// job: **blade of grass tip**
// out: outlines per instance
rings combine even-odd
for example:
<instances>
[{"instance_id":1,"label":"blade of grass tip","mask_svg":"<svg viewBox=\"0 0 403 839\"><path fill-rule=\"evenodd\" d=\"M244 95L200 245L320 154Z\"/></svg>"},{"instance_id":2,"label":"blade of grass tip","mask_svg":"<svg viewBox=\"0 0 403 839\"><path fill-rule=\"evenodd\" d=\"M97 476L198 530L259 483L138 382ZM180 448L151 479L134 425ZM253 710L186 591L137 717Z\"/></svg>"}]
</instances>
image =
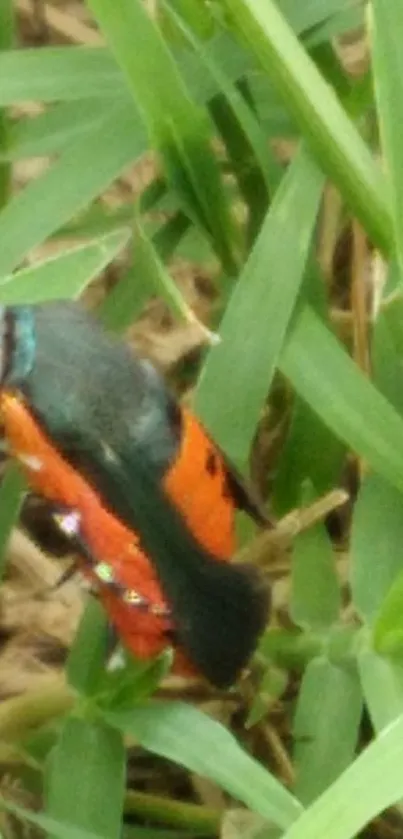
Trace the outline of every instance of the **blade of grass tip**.
<instances>
[{"instance_id":1,"label":"blade of grass tip","mask_svg":"<svg viewBox=\"0 0 403 839\"><path fill-rule=\"evenodd\" d=\"M243 40L246 38L252 51L270 78L280 91L288 108L296 120L303 134L325 172L335 183L373 240L382 248L389 250L393 247L392 221L387 201L386 186L380 170L353 123L347 116L334 92L323 78L272 0L225 0L225 6L236 25Z\"/></svg>"},{"instance_id":2,"label":"blade of grass tip","mask_svg":"<svg viewBox=\"0 0 403 839\"><path fill-rule=\"evenodd\" d=\"M367 747L347 770L313 803L284 835L285 839L353 839L371 820L400 799L402 792L401 768L403 759L403 717L401 716L387 728L378 738Z\"/></svg>"},{"instance_id":3,"label":"blade of grass tip","mask_svg":"<svg viewBox=\"0 0 403 839\"><path fill-rule=\"evenodd\" d=\"M168 179L182 201L183 208L195 222L207 231L222 262L229 274L235 272L238 262L235 227L221 177L219 166L211 144L212 135L206 113L189 98L187 87L158 29L141 0L115 0L112 6L108 0L87 0L88 5L102 29L117 60L122 69L134 98L140 106L154 145L161 153ZM136 41L136 49L132 49L134 37Z\"/></svg>"},{"instance_id":4,"label":"blade of grass tip","mask_svg":"<svg viewBox=\"0 0 403 839\"><path fill-rule=\"evenodd\" d=\"M323 185L323 176L305 150L301 149L290 166L276 194L251 253L232 295L220 328L221 344L209 351L196 394L196 409L211 432L241 469L245 467L254 433L274 374L290 319L300 290L320 202Z\"/></svg>"},{"instance_id":5,"label":"blade of grass tip","mask_svg":"<svg viewBox=\"0 0 403 839\"><path fill-rule=\"evenodd\" d=\"M108 329L122 332L131 325L140 314L152 293L150 285L144 282L134 253L133 262L127 272L119 280L98 309L98 315ZM152 240L157 254L161 261L165 261L170 257L189 228L190 222L184 214L179 212L159 227Z\"/></svg>"},{"instance_id":6,"label":"blade of grass tip","mask_svg":"<svg viewBox=\"0 0 403 839\"><path fill-rule=\"evenodd\" d=\"M280 362L280 368L291 382L297 392L335 433L367 461L372 467L401 491L403 490L403 452L401 442L403 438L403 420L370 381L364 377L333 335L309 306L304 306L296 315L285 344Z\"/></svg>"},{"instance_id":7,"label":"blade of grass tip","mask_svg":"<svg viewBox=\"0 0 403 839\"><path fill-rule=\"evenodd\" d=\"M87 244L76 247L36 264L30 266L8 277L0 278L0 300L2 305L34 304L47 301L52 299L75 298L79 297L86 287L112 260L126 244L130 235L128 229L115 231Z\"/></svg>"},{"instance_id":8,"label":"blade of grass tip","mask_svg":"<svg viewBox=\"0 0 403 839\"><path fill-rule=\"evenodd\" d=\"M373 77L382 144L382 155L385 160L385 172L387 173L388 187L391 197L392 213L396 247L401 273L403 270L403 236L401 223L403 210L403 152L401 140L401 127L403 119L403 60L400 34L403 28L403 7L401 3L391 3L386 0L373 0L371 7L368 7L369 27L372 43Z\"/></svg>"},{"instance_id":9,"label":"blade of grass tip","mask_svg":"<svg viewBox=\"0 0 403 839\"><path fill-rule=\"evenodd\" d=\"M9 116L4 108L0 110L0 208L6 204L9 198L11 186L12 170L10 165L7 161L1 162L1 156L6 154L9 142ZM14 4L13 0L2 0L0 7L0 52L9 50L13 47L14 33Z\"/></svg>"},{"instance_id":10,"label":"blade of grass tip","mask_svg":"<svg viewBox=\"0 0 403 839\"><path fill-rule=\"evenodd\" d=\"M160 259L152 243L146 233L138 217L135 224L135 250L136 272L149 287L164 300L172 312L180 321L196 326L202 339L211 344L217 343L218 338L198 319L186 301Z\"/></svg>"}]
</instances>

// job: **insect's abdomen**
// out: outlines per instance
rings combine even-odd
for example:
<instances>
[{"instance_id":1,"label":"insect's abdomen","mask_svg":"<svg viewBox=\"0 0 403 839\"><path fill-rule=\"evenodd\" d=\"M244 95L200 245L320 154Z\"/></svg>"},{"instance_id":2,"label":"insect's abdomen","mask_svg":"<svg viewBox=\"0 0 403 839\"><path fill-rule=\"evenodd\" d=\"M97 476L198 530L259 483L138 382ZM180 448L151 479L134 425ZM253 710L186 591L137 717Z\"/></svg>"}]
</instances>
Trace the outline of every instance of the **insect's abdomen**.
<instances>
[{"instance_id":1,"label":"insect's abdomen","mask_svg":"<svg viewBox=\"0 0 403 839\"><path fill-rule=\"evenodd\" d=\"M93 564L81 556L81 570L94 587L123 643L138 657L148 659L158 654L169 645L172 626L169 611L153 569L144 553L139 549L137 536L104 508L96 493L76 471L65 461L53 447L21 401L14 394L2 393L0 400L0 406L7 439L12 452L21 464L33 489L58 507L78 513L80 524L80 534L96 560ZM106 565L111 572L108 584L100 578ZM190 665L184 664L182 668L188 673L191 669ZM180 655L181 662L185 662L184 656Z\"/></svg>"},{"instance_id":2,"label":"insect's abdomen","mask_svg":"<svg viewBox=\"0 0 403 839\"><path fill-rule=\"evenodd\" d=\"M177 457L163 480L163 486L169 497L182 516L197 542L218 559L230 559L234 551L234 507L227 485L226 469L222 457L195 416L189 411L183 408L182 437Z\"/></svg>"}]
</instances>

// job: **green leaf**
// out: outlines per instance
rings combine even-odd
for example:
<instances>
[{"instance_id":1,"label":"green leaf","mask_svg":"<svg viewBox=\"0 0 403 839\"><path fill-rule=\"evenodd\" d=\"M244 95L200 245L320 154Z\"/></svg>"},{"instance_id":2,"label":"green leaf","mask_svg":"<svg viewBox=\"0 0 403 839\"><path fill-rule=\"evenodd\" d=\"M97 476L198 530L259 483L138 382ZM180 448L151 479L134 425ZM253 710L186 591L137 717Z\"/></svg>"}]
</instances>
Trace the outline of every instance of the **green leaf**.
<instances>
[{"instance_id":1,"label":"green leaf","mask_svg":"<svg viewBox=\"0 0 403 839\"><path fill-rule=\"evenodd\" d=\"M284 835L284 839L351 839L356 836L369 821L399 800L402 794L401 766L403 759L403 718L401 715L366 749L332 786L316 801L307 810Z\"/></svg>"},{"instance_id":2,"label":"green leaf","mask_svg":"<svg viewBox=\"0 0 403 839\"><path fill-rule=\"evenodd\" d=\"M403 665L399 662L388 659L379 655L367 646L360 650L357 659L361 682L367 707L375 730L378 734L403 713Z\"/></svg>"},{"instance_id":3,"label":"green leaf","mask_svg":"<svg viewBox=\"0 0 403 839\"><path fill-rule=\"evenodd\" d=\"M305 306L297 313L290 330L280 361L280 369L289 378L297 392L333 431L339 438L343 440L355 451L367 460L372 467L399 489L403 491L403 450L401 444L403 437L403 421L389 403L360 371L335 338L309 306Z\"/></svg>"},{"instance_id":4,"label":"green leaf","mask_svg":"<svg viewBox=\"0 0 403 839\"><path fill-rule=\"evenodd\" d=\"M72 248L42 262L37 263L10 276L0 279L0 301L2 305L34 304L53 299L74 298L79 297L85 288L111 261L127 242L129 238L129 232L120 230L107 235L87 244Z\"/></svg>"},{"instance_id":5,"label":"green leaf","mask_svg":"<svg viewBox=\"0 0 403 839\"><path fill-rule=\"evenodd\" d=\"M16 805L10 800L0 798L0 807L13 814L20 820L33 825L44 831L50 836L55 837L55 839L99 839L99 835L79 828L71 824L70 819L71 813L67 822L63 822L40 813L34 812L20 806Z\"/></svg>"},{"instance_id":6,"label":"green leaf","mask_svg":"<svg viewBox=\"0 0 403 839\"><path fill-rule=\"evenodd\" d=\"M362 710L362 694L357 674L352 666L336 666L323 657L314 659L308 666L303 677L297 704L293 730L295 741L294 756L296 772L296 781L294 792L302 803L308 804L316 798L336 780L353 760L357 743Z\"/></svg>"},{"instance_id":7,"label":"green leaf","mask_svg":"<svg viewBox=\"0 0 403 839\"><path fill-rule=\"evenodd\" d=\"M145 748L180 764L192 771L212 780L229 793L265 818L284 828L291 824L301 811L301 807L297 801L278 781L243 750L232 735L221 725L191 706L176 702L158 702L134 707L130 712L118 714L109 713L104 716L110 724L132 737Z\"/></svg>"},{"instance_id":8,"label":"green leaf","mask_svg":"<svg viewBox=\"0 0 403 839\"><path fill-rule=\"evenodd\" d=\"M0 214L0 238L3 243L0 254L0 276L9 274L26 256L29 251L50 236L104 190L121 172L128 165L138 158L146 149L144 130L134 110L126 108L107 111L102 127L88 133L71 145L47 171L15 196Z\"/></svg>"},{"instance_id":9,"label":"green leaf","mask_svg":"<svg viewBox=\"0 0 403 839\"><path fill-rule=\"evenodd\" d=\"M16 462L12 461L7 465L6 470L2 477L0 488L0 578L4 575L6 554L5 553L11 532L13 527L17 522L23 498L23 492L25 488L25 480L22 472Z\"/></svg>"},{"instance_id":10,"label":"green leaf","mask_svg":"<svg viewBox=\"0 0 403 839\"><path fill-rule=\"evenodd\" d=\"M287 106L297 122L308 144L324 171L336 184L372 238L384 248L390 249L392 245L392 228L385 185L381 172L367 147L341 106L335 94L322 77L272 0L224 0L229 13L233 18L243 39L247 39L251 49L270 78L279 89Z\"/></svg>"},{"instance_id":11,"label":"green leaf","mask_svg":"<svg viewBox=\"0 0 403 839\"><path fill-rule=\"evenodd\" d=\"M401 272L403 271L403 236L401 226L403 207L403 152L401 140L401 127L403 119L403 60L400 35L403 27L403 7L401 3L391 3L386 0L374 0L371 6L373 19L370 28L372 40L373 79L382 144L382 156L384 160L388 183L388 190L390 197L396 250Z\"/></svg>"},{"instance_id":12,"label":"green leaf","mask_svg":"<svg viewBox=\"0 0 403 839\"><path fill-rule=\"evenodd\" d=\"M213 435L237 464L243 467L247 462L249 450L269 387L276 368L288 325L298 296L316 220L323 184L322 176L309 156L302 150L296 157L285 175L264 222L261 231L235 288L223 319L220 330L221 343L210 350L198 387L195 408Z\"/></svg>"},{"instance_id":13,"label":"green leaf","mask_svg":"<svg viewBox=\"0 0 403 839\"><path fill-rule=\"evenodd\" d=\"M50 817L97 835L99 839L120 839L121 834L125 780L126 755L122 739L117 731L98 722L94 723L79 718L68 718L64 724L58 741L52 752L47 770L46 785L46 811Z\"/></svg>"},{"instance_id":14,"label":"green leaf","mask_svg":"<svg viewBox=\"0 0 403 839\"><path fill-rule=\"evenodd\" d=\"M360 488L354 508L351 537L351 568L350 572L353 600L355 607L361 616L371 625L374 621L383 602L402 567L403 549L403 521L402 510L403 500L401 492L377 474L366 476Z\"/></svg>"},{"instance_id":15,"label":"green leaf","mask_svg":"<svg viewBox=\"0 0 403 839\"><path fill-rule=\"evenodd\" d=\"M110 630L107 617L99 601L94 598L89 598L71 649L69 655L66 668L68 681L78 692L86 696L93 696L98 692L104 673L110 645Z\"/></svg>"},{"instance_id":16,"label":"green leaf","mask_svg":"<svg viewBox=\"0 0 403 839\"><path fill-rule=\"evenodd\" d=\"M104 120L106 110L113 107L113 100L91 99L81 99L73 102L62 102L53 107L49 108L35 117L29 117L16 121L10 128L8 145L5 151L1 156L8 160L15 161L23 158L47 156L59 153L80 136L102 124Z\"/></svg>"},{"instance_id":17,"label":"green leaf","mask_svg":"<svg viewBox=\"0 0 403 839\"><path fill-rule=\"evenodd\" d=\"M341 593L335 566L335 559L332 545L324 524L320 522L308 530L297 535L293 544L291 578L292 585L291 592L290 613L294 622L304 628L309 628L318 630L328 628L338 619L341 602ZM307 495L312 501L312 492ZM306 493L303 501L308 501Z\"/></svg>"},{"instance_id":18,"label":"green leaf","mask_svg":"<svg viewBox=\"0 0 403 839\"><path fill-rule=\"evenodd\" d=\"M98 310L98 314L107 328L120 332L124 331L139 316L147 300L157 291L156 283L150 281L150 276L144 276L143 272L145 255L141 246L141 242L135 242L132 264L124 276L120 278L118 282L102 303ZM154 257L158 265L169 258L189 228L189 220L181 213L176 213L173 217L161 225L153 237L153 241L149 243L149 248L155 249ZM164 284L167 277L167 271L163 267L160 272L155 270L154 279L158 279L158 290L165 293L165 298L174 296L175 301L179 294L177 287L172 287L173 281L169 278L168 287ZM158 266L154 262L154 270Z\"/></svg>"},{"instance_id":19,"label":"green leaf","mask_svg":"<svg viewBox=\"0 0 403 839\"><path fill-rule=\"evenodd\" d=\"M401 571L394 580L382 603L375 621L373 629L373 641L375 651L386 656L396 657L403 662L403 572Z\"/></svg>"},{"instance_id":20,"label":"green leaf","mask_svg":"<svg viewBox=\"0 0 403 839\"><path fill-rule=\"evenodd\" d=\"M86 0L104 32L112 50L122 69L134 98L141 110L155 148L160 152L168 180L180 199L183 208L192 220L199 223L208 233L212 240L216 251L228 271L234 270L236 264L235 247L235 231L215 154L211 146L212 134L205 112L190 100L187 88L157 26L153 22L141 0L115 0L112 7L109 0ZM137 40L133 50L133 38Z\"/></svg>"}]
</instances>

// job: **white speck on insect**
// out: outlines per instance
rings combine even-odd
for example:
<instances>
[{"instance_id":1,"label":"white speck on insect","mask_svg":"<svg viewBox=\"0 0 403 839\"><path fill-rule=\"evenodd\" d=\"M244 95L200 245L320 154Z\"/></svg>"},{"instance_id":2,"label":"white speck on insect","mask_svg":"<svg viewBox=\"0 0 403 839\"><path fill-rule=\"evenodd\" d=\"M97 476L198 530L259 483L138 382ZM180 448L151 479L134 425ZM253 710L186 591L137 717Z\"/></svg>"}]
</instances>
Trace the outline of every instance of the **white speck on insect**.
<instances>
[{"instance_id":1,"label":"white speck on insect","mask_svg":"<svg viewBox=\"0 0 403 839\"><path fill-rule=\"evenodd\" d=\"M75 536L79 533L81 517L79 513L75 511L73 511L67 514L56 514L54 518L57 524L62 532L69 537Z\"/></svg>"},{"instance_id":2,"label":"white speck on insect","mask_svg":"<svg viewBox=\"0 0 403 839\"><path fill-rule=\"evenodd\" d=\"M17 457L20 462L31 470L36 472L40 471L43 467L43 463L40 458L34 455L23 454L21 453L17 453Z\"/></svg>"}]
</instances>

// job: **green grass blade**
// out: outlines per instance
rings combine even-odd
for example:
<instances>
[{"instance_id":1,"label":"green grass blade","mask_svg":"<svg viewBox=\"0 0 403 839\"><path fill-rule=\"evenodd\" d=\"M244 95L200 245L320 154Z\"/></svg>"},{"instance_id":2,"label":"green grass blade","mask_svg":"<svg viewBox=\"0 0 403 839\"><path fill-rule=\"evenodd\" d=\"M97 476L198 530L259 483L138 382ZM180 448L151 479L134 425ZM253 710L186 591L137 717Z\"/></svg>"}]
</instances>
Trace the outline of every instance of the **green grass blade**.
<instances>
[{"instance_id":1,"label":"green grass blade","mask_svg":"<svg viewBox=\"0 0 403 839\"><path fill-rule=\"evenodd\" d=\"M80 136L102 124L104 120L106 111L114 106L112 100L97 99L89 100L81 99L73 102L62 102L35 117L27 117L14 122L10 127L8 144L5 154L0 156L10 161L14 161L29 157L37 157L53 155L62 151Z\"/></svg>"},{"instance_id":2,"label":"green grass blade","mask_svg":"<svg viewBox=\"0 0 403 839\"><path fill-rule=\"evenodd\" d=\"M107 328L120 332L124 331L138 317L154 290L151 284L147 283L141 272L141 252L135 247L132 264L124 276L123 275L98 309L98 314ZM162 260L166 261L172 254L191 224L183 213L177 213L161 226L153 236L153 243L157 256Z\"/></svg>"},{"instance_id":3,"label":"green grass blade","mask_svg":"<svg viewBox=\"0 0 403 839\"><path fill-rule=\"evenodd\" d=\"M128 230L124 231L120 230L107 235L87 244L72 248L46 260L24 269L8 277L0 278L0 301L2 305L34 304L54 299L73 298L78 298L88 284L109 264L116 255L126 244L130 235Z\"/></svg>"},{"instance_id":4,"label":"green grass blade","mask_svg":"<svg viewBox=\"0 0 403 839\"><path fill-rule=\"evenodd\" d=\"M403 421L393 408L374 386L361 373L335 338L310 307L306 306L296 316L280 360L280 368L289 379L298 393L333 431L341 439L369 462L372 467L403 492Z\"/></svg>"},{"instance_id":5,"label":"green grass blade","mask_svg":"<svg viewBox=\"0 0 403 839\"><path fill-rule=\"evenodd\" d=\"M2 477L0 488L0 578L3 577L5 566L6 555L5 554L12 528L17 522L23 498L23 492L25 488L25 482L24 477L17 463L12 461L8 463L5 471Z\"/></svg>"},{"instance_id":6,"label":"green grass blade","mask_svg":"<svg viewBox=\"0 0 403 839\"><path fill-rule=\"evenodd\" d=\"M393 661L379 655L372 650L368 648L360 651L357 658L360 676L366 703L375 731L379 733L403 713L403 665L399 662Z\"/></svg>"},{"instance_id":7,"label":"green grass blade","mask_svg":"<svg viewBox=\"0 0 403 839\"><path fill-rule=\"evenodd\" d=\"M125 713L107 713L105 719L124 733L132 737L145 748L180 764L202 776L209 778L236 798L242 801L251 809L284 828L288 827L301 811L301 805L278 781L243 750L229 731L211 718L189 705L176 702L159 702L146 705L139 705Z\"/></svg>"},{"instance_id":8,"label":"green grass blade","mask_svg":"<svg viewBox=\"0 0 403 839\"><path fill-rule=\"evenodd\" d=\"M248 260L233 293L220 328L221 343L210 350L199 384L196 397L196 409L214 436L239 466L244 467L247 461L250 445L275 371L287 328L300 288L318 211L324 180L310 157L302 149L291 165L281 184Z\"/></svg>"},{"instance_id":9,"label":"green grass blade","mask_svg":"<svg viewBox=\"0 0 403 839\"><path fill-rule=\"evenodd\" d=\"M101 27L119 64L122 69L134 98L141 110L155 147L161 154L167 178L180 199L184 210L207 231L213 242L216 251L228 271L234 270L237 265L234 227L215 154L211 146L212 137L206 114L189 97L188 90L170 53L158 29L151 19L141 0L115 0L112 6L108 0L88 0L88 4ZM134 37L137 49L132 49Z\"/></svg>"},{"instance_id":10,"label":"green grass blade","mask_svg":"<svg viewBox=\"0 0 403 839\"><path fill-rule=\"evenodd\" d=\"M354 508L351 536L351 558L350 573L353 601L360 616L371 626L384 599L401 568L403 537L402 494L393 486L378 475L371 474L366 477L360 488Z\"/></svg>"},{"instance_id":11,"label":"green grass blade","mask_svg":"<svg viewBox=\"0 0 403 839\"><path fill-rule=\"evenodd\" d=\"M273 190L277 187L281 172L280 166L276 162L267 142L267 138L256 117L237 86L230 80L224 70L213 58L210 51L206 49L205 43L196 38L191 30L166 2L165 4L184 36L200 60L201 66L205 68L217 85L217 90L223 94L229 109L238 125L238 130L242 132L244 139L255 162L258 166L268 190ZM252 165L251 159L248 166Z\"/></svg>"},{"instance_id":12,"label":"green grass blade","mask_svg":"<svg viewBox=\"0 0 403 839\"><path fill-rule=\"evenodd\" d=\"M304 805L308 805L329 787L349 765L354 757L362 711L362 694L357 674L352 667L337 667L325 658L316 658L309 664L304 674L298 699L293 729L295 741L294 756L296 775L295 793Z\"/></svg>"},{"instance_id":13,"label":"green grass blade","mask_svg":"<svg viewBox=\"0 0 403 839\"><path fill-rule=\"evenodd\" d=\"M54 839L98 839L100 835L78 828L70 822L71 814L68 821L64 822L50 817L43 813L37 813L17 805L9 799L0 798L0 807L11 813L22 822L30 824L45 832Z\"/></svg>"},{"instance_id":14,"label":"green grass blade","mask_svg":"<svg viewBox=\"0 0 403 839\"><path fill-rule=\"evenodd\" d=\"M391 203L396 249L401 271L403 270L403 240L402 225L403 203L403 152L401 132L403 117L403 57L401 45L401 33L403 29L403 4L384 0L374 0L371 7L373 17L372 36L373 48L372 52L374 85L382 144L382 153L384 157Z\"/></svg>"},{"instance_id":15,"label":"green grass blade","mask_svg":"<svg viewBox=\"0 0 403 839\"><path fill-rule=\"evenodd\" d=\"M296 536L292 549L291 590L290 613L294 622L303 628L310 628L318 631L328 628L338 620L341 603L340 588L335 567L335 559L331 542L324 525L320 523Z\"/></svg>"},{"instance_id":16,"label":"green grass blade","mask_svg":"<svg viewBox=\"0 0 403 839\"><path fill-rule=\"evenodd\" d=\"M403 717L401 716L388 727L355 761L331 787L315 802L306 811L284 835L284 839L352 839L356 836L369 821L400 799L403 789L401 770L403 758Z\"/></svg>"},{"instance_id":17,"label":"green grass blade","mask_svg":"<svg viewBox=\"0 0 403 839\"><path fill-rule=\"evenodd\" d=\"M94 696L98 691L102 680L104 676L106 663L110 649L110 629L107 616L99 601L94 598L89 598L68 656L66 671L68 681L77 692L85 696Z\"/></svg>"},{"instance_id":18,"label":"green grass blade","mask_svg":"<svg viewBox=\"0 0 403 839\"><path fill-rule=\"evenodd\" d=\"M309 146L323 169L339 188L354 212L362 222L368 233L382 248L391 249L393 237L385 184L380 171L368 148L347 116L333 91L322 77L288 25L272 0L225 0L228 12L233 18L243 39L247 38L251 49L282 94L286 105L296 120Z\"/></svg>"},{"instance_id":19,"label":"green grass blade","mask_svg":"<svg viewBox=\"0 0 403 839\"><path fill-rule=\"evenodd\" d=\"M64 724L58 741L51 754L50 762L47 768L46 789L46 809L48 816L94 834L100 839L120 839L121 834L125 780L126 755L122 739L117 731L101 723L77 718L68 718Z\"/></svg>"},{"instance_id":20,"label":"green grass blade","mask_svg":"<svg viewBox=\"0 0 403 839\"><path fill-rule=\"evenodd\" d=\"M0 276L9 274L26 256L29 251L50 236L104 190L123 170L146 150L146 140L144 130L134 110L118 109L107 113L101 130L90 132L67 149L52 167L13 198L0 214L0 239L2 243L0 254Z\"/></svg>"}]
</instances>

